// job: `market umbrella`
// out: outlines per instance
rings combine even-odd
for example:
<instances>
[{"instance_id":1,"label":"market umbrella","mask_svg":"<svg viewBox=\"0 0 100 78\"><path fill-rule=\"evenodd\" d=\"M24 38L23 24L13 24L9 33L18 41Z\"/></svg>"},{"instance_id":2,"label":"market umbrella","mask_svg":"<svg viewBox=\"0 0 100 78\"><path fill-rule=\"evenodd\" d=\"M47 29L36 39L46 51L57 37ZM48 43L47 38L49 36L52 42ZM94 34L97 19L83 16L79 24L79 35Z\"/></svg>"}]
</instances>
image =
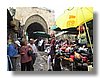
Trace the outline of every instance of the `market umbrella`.
<instances>
[{"instance_id":1,"label":"market umbrella","mask_svg":"<svg viewBox=\"0 0 100 78\"><path fill-rule=\"evenodd\" d=\"M54 25L49 28L52 30L53 30L57 28L57 27L58 26Z\"/></svg>"},{"instance_id":2,"label":"market umbrella","mask_svg":"<svg viewBox=\"0 0 100 78\"><path fill-rule=\"evenodd\" d=\"M91 47L92 53L93 51L91 43L91 41L87 26L86 22L91 21L89 20L93 20L93 8L91 7L74 7L67 9L56 21L56 25L62 29L66 29L79 26L83 24L85 24L86 29L88 36L90 45L91 45ZM79 33L80 35L80 32Z\"/></svg>"},{"instance_id":3,"label":"market umbrella","mask_svg":"<svg viewBox=\"0 0 100 78\"><path fill-rule=\"evenodd\" d=\"M53 27L52 25L50 29L56 31L61 31L61 28L60 28L55 25L53 25Z\"/></svg>"},{"instance_id":4,"label":"market umbrella","mask_svg":"<svg viewBox=\"0 0 100 78\"><path fill-rule=\"evenodd\" d=\"M78 31L77 28L78 27L71 27L73 28L63 29L61 30L63 31Z\"/></svg>"},{"instance_id":5,"label":"market umbrella","mask_svg":"<svg viewBox=\"0 0 100 78\"><path fill-rule=\"evenodd\" d=\"M64 29L61 30L63 31L73 31L71 32L76 31L84 31L85 30L84 23L83 25L75 27L68 28ZM87 26L89 29L93 29L93 20L92 20L88 22L86 22Z\"/></svg>"},{"instance_id":6,"label":"market umbrella","mask_svg":"<svg viewBox=\"0 0 100 78\"><path fill-rule=\"evenodd\" d=\"M56 24L59 28L64 29L71 28L72 27L76 27L81 25L84 24L84 23L89 21L93 19L93 8L91 7L75 7L67 9L61 16L60 15L56 21Z\"/></svg>"},{"instance_id":7,"label":"market umbrella","mask_svg":"<svg viewBox=\"0 0 100 78\"><path fill-rule=\"evenodd\" d=\"M50 35L48 33L40 31L36 31L38 32L33 32L33 36L41 37L46 38L50 38Z\"/></svg>"},{"instance_id":8,"label":"market umbrella","mask_svg":"<svg viewBox=\"0 0 100 78\"><path fill-rule=\"evenodd\" d=\"M78 31L69 31L65 33L63 34L69 34L78 35Z\"/></svg>"},{"instance_id":9,"label":"market umbrella","mask_svg":"<svg viewBox=\"0 0 100 78\"><path fill-rule=\"evenodd\" d=\"M55 31L62 31L61 28L57 27L57 28L53 30Z\"/></svg>"}]
</instances>

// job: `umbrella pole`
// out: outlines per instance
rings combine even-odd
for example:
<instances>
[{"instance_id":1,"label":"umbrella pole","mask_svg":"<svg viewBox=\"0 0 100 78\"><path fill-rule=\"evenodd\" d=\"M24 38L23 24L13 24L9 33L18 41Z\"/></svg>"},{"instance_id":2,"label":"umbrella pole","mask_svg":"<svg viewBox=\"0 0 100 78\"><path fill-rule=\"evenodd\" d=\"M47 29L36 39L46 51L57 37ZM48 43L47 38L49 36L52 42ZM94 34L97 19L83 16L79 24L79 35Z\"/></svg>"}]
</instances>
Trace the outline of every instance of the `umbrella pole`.
<instances>
[{"instance_id":1,"label":"umbrella pole","mask_svg":"<svg viewBox=\"0 0 100 78\"><path fill-rule=\"evenodd\" d=\"M91 41L88 29L86 22L85 23L86 29L88 35L90 46L93 54L93 50Z\"/></svg>"},{"instance_id":2,"label":"umbrella pole","mask_svg":"<svg viewBox=\"0 0 100 78\"><path fill-rule=\"evenodd\" d=\"M80 25L79 27L79 42L80 40Z\"/></svg>"},{"instance_id":3,"label":"umbrella pole","mask_svg":"<svg viewBox=\"0 0 100 78\"><path fill-rule=\"evenodd\" d=\"M83 12L83 10L81 8L83 16L86 29L88 36L91 49L92 53L93 53L92 45L90 37L88 30L87 23L86 25L85 18Z\"/></svg>"}]
</instances>

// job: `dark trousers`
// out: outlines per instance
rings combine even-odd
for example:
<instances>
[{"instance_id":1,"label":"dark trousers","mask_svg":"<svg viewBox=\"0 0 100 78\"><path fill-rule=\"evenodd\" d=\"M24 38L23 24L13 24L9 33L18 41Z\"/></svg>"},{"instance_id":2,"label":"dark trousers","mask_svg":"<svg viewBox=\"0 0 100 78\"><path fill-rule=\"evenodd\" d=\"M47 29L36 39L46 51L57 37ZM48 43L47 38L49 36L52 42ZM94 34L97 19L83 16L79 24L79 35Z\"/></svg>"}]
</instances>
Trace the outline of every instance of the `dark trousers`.
<instances>
[{"instance_id":1,"label":"dark trousers","mask_svg":"<svg viewBox=\"0 0 100 78\"><path fill-rule=\"evenodd\" d=\"M28 61L30 62L22 63L21 64L21 71L31 71L32 69L32 61Z\"/></svg>"},{"instance_id":2,"label":"dark trousers","mask_svg":"<svg viewBox=\"0 0 100 78\"><path fill-rule=\"evenodd\" d=\"M11 64L10 57L8 60L8 71L12 71Z\"/></svg>"},{"instance_id":3,"label":"dark trousers","mask_svg":"<svg viewBox=\"0 0 100 78\"><path fill-rule=\"evenodd\" d=\"M16 71L16 62L15 61L17 60L12 57L8 58L11 60L8 60L8 63L9 71ZM12 68L11 66L12 63Z\"/></svg>"},{"instance_id":4,"label":"dark trousers","mask_svg":"<svg viewBox=\"0 0 100 78\"><path fill-rule=\"evenodd\" d=\"M34 66L35 61L37 56L36 53L33 53L32 56L32 63Z\"/></svg>"},{"instance_id":5,"label":"dark trousers","mask_svg":"<svg viewBox=\"0 0 100 78\"><path fill-rule=\"evenodd\" d=\"M61 66L59 65L54 65L53 71L61 71Z\"/></svg>"},{"instance_id":6,"label":"dark trousers","mask_svg":"<svg viewBox=\"0 0 100 78\"><path fill-rule=\"evenodd\" d=\"M36 58L37 57L33 55L32 58L32 62L31 63L32 67L32 71L34 71L34 67L33 66L35 62Z\"/></svg>"}]
</instances>

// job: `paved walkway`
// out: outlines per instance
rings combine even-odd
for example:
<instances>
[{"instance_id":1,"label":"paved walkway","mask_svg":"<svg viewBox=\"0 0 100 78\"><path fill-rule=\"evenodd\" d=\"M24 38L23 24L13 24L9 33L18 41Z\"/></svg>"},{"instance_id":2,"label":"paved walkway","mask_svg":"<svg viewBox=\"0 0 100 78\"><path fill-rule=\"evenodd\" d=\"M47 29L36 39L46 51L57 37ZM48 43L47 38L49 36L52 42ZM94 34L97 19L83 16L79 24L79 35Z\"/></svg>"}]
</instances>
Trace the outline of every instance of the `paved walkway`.
<instances>
[{"instance_id":1,"label":"paved walkway","mask_svg":"<svg viewBox=\"0 0 100 78\"><path fill-rule=\"evenodd\" d=\"M40 52L37 53L37 57L34 65L34 71L47 71L47 54L43 52L38 51Z\"/></svg>"}]
</instances>

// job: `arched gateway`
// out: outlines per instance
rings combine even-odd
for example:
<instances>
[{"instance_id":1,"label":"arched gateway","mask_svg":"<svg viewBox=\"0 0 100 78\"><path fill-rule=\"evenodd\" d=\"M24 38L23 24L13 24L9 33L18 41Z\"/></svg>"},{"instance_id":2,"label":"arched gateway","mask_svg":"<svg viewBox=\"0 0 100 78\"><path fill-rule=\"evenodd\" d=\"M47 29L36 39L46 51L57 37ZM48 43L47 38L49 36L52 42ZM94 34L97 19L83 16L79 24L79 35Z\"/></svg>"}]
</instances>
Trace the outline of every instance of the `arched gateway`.
<instances>
[{"instance_id":1,"label":"arched gateway","mask_svg":"<svg viewBox=\"0 0 100 78\"><path fill-rule=\"evenodd\" d=\"M21 24L23 31L28 33L29 37L30 36L32 32L39 31L44 31L48 33L50 33L50 28L49 30L50 26L54 25L55 21L54 20L55 16L54 15L54 11L52 10L47 9L47 8L33 7L16 7L16 11L15 18L19 20Z\"/></svg>"},{"instance_id":2,"label":"arched gateway","mask_svg":"<svg viewBox=\"0 0 100 78\"><path fill-rule=\"evenodd\" d=\"M37 15L33 15L28 18L25 23L24 29L28 34L29 38L31 38L33 34L33 32L39 31L43 31L48 33L48 27L46 22L40 15L36 14Z\"/></svg>"}]
</instances>

